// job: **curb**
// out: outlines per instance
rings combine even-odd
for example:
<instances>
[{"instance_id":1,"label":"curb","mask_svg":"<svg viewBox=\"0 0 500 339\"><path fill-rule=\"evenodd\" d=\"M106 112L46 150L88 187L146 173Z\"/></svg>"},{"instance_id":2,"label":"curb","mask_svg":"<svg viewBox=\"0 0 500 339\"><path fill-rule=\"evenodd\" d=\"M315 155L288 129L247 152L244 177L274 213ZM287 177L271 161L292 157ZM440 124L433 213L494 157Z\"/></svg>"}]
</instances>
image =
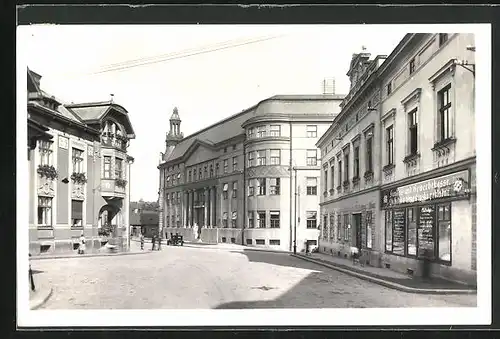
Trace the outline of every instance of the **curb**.
<instances>
[{"instance_id":1,"label":"curb","mask_svg":"<svg viewBox=\"0 0 500 339\"><path fill-rule=\"evenodd\" d=\"M50 256L34 256L30 257L30 260L34 260L55 259L76 258L80 258L101 257L109 257L118 256L133 255L150 253L152 251L141 251L139 252L134 252L112 253L104 253L92 254L76 255L72 255Z\"/></svg>"},{"instance_id":2,"label":"curb","mask_svg":"<svg viewBox=\"0 0 500 339\"><path fill-rule=\"evenodd\" d=\"M347 269L341 268L332 264L328 264L321 261L299 255L291 254L291 256L323 266L342 272L346 274L384 286L389 288L398 290L409 293L426 294L438 294L442 295L461 294L475 294L478 292L476 290L466 289L437 289L419 288L409 287L396 283L388 281L378 278L370 276Z\"/></svg>"},{"instance_id":3,"label":"curb","mask_svg":"<svg viewBox=\"0 0 500 339\"><path fill-rule=\"evenodd\" d=\"M30 310L35 310L41 307L42 306L49 300L53 293L53 287L50 287L48 293L41 298L37 298L33 300L30 300Z\"/></svg>"}]
</instances>

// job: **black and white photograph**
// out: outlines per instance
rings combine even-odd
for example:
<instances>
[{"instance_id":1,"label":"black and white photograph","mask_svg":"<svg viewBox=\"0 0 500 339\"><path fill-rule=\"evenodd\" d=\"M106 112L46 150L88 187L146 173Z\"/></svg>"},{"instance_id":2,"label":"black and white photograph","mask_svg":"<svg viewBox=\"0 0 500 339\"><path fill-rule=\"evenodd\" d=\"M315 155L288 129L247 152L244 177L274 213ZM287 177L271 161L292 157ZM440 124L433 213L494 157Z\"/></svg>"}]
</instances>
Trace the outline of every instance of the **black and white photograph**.
<instances>
[{"instance_id":1,"label":"black and white photograph","mask_svg":"<svg viewBox=\"0 0 500 339\"><path fill-rule=\"evenodd\" d=\"M78 25L34 24L17 27L17 236L18 322L24 326L109 326L392 325L488 324L491 320L491 236L490 149L491 45L489 24L397 25Z\"/></svg>"}]
</instances>

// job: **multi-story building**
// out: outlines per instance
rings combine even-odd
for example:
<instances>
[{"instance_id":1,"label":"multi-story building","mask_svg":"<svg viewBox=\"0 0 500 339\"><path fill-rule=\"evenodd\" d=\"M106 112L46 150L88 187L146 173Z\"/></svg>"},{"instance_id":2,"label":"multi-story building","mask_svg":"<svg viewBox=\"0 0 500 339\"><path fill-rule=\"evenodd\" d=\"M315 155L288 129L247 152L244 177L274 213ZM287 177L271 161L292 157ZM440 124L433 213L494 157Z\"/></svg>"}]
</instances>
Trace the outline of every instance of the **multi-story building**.
<instances>
[{"instance_id":1,"label":"multi-story building","mask_svg":"<svg viewBox=\"0 0 500 339\"><path fill-rule=\"evenodd\" d=\"M453 280L476 282L476 197L475 170L476 166L474 92L474 36L470 34L442 34L407 34L375 72L375 88L380 85L380 103L373 106L373 117L378 117L378 121L372 119L361 119L355 123L359 132L366 133L368 120L373 121L373 177L375 189L380 191L380 200L372 205L375 210L365 221L366 227L362 224L361 242L354 240L349 244L381 254L378 265L410 274L420 274L419 260L426 256L432 259L432 274ZM323 148L338 137L342 139L347 136L331 133L324 136L320 143ZM341 129L341 120L348 108L348 102L333 124L330 130ZM328 208L342 209L344 205L340 199L331 205L324 201L324 213L329 212ZM338 152L340 146L324 155L322 162L325 166L333 154ZM357 156L341 159L355 169ZM355 229L359 221L348 216L345 221ZM320 244L320 249L328 250L329 241ZM349 235L356 239L356 231L350 231Z\"/></svg>"},{"instance_id":2,"label":"multi-story building","mask_svg":"<svg viewBox=\"0 0 500 339\"><path fill-rule=\"evenodd\" d=\"M128 227L129 185L127 181L133 159L126 153L129 143L135 136L126 110L112 101L95 103L65 105L40 88L41 76L28 69L27 78L28 103L27 108L29 129L33 137L28 153L29 169L29 233L30 253L35 254L58 252L76 252L79 238L83 232L87 241L87 251L100 251L106 243L108 248L126 250L128 246Z\"/></svg>"},{"instance_id":3,"label":"multi-story building","mask_svg":"<svg viewBox=\"0 0 500 339\"><path fill-rule=\"evenodd\" d=\"M379 253L376 243L381 241L375 231L380 207L379 201L380 171L378 159L380 155L380 149L377 145L380 137L380 121L378 113L380 101L380 87L376 72L387 57L382 54L370 60L370 54L364 51L353 55L347 75L350 80L350 91L341 104L342 110L327 131L319 140L317 145L321 150L322 157L321 204L322 232L319 251L345 257L350 256L350 247L354 246L364 250L366 258L376 264Z\"/></svg>"},{"instance_id":4,"label":"multi-story building","mask_svg":"<svg viewBox=\"0 0 500 339\"><path fill-rule=\"evenodd\" d=\"M343 96L332 94L319 95L291 95L270 97L237 114L184 138L180 131L180 119L176 108L170 121L170 131L167 135L166 150L158 167L160 171L160 227L163 233L181 233L189 240L196 238L192 226L199 226L201 240L208 242L229 242L247 245L272 247L287 250L291 250L296 239L298 251L303 250L306 240L315 245L319 234L319 194L318 190L320 179L319 153L315 144L319 136L324 133L337 113Z\"/></svg>"}]
</instances>

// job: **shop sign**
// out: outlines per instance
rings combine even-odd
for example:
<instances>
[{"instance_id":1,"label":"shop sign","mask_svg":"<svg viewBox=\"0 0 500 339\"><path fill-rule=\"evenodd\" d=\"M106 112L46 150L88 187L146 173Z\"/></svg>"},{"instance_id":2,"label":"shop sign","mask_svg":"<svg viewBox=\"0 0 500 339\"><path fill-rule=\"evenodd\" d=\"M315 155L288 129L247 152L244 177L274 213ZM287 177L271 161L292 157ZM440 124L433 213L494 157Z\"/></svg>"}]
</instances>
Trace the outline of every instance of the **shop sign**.
<instances>
[{"instance_id":1,"label":"shop sign","mask_svg":"<svg viewBox=\"0 0 500 339\"><path fill-rule=\"evenodd\" d=\"M455 173L412 184L386 190L382 190L381 195L381 208L387 208L393 206L398 205L429 201L446 198L464 199L468 198L470 191L469 174L469 170L465 170Z\"/></svg>"}]
</instances>

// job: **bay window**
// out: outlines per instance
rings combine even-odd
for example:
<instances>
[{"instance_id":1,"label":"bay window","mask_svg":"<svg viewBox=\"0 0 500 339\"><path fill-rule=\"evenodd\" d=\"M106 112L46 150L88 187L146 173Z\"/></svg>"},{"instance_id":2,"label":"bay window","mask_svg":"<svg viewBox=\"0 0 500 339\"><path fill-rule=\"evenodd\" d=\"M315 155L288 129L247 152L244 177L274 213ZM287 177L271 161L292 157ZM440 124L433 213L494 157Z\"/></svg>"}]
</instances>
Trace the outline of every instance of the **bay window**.
<instances>
[{"instance_id":1,"label":"bay window","mask_svg":"<svg viewBox=\"0 0 500 339\"><path fill-rule=\"evenodd\" d=\"M270 181L270 195L280 195L280 178L271 178Z\"/></svg>"},{"instance_id":2,"label":"bay window","mask_svg":"<svg viewBox=\"0 0 500 339\"><path fill-rule=\"evenodd\" d=\"M264 150L260 150L256 153L258 153L258 165L261 166L266 165L266 151Z\"/></svg>"},{"instance_id":3,"label":"bay window","mask_svg":"<svg viewBox=\"0 0 500 339\"><path fill-rule=\"evenodd\" d=\"M111 157L109 156L104 156L104 178L106 179L110 179L111 177Z\"/></svg>"},{"instance_id":4,"label":"bay window","mask_svg":"<svg viewBox=\"0 0 500 339\"><path fill-rule=\"evenodd\" d=\"M258 178L257 180L258 184L258 188L259 190L258 195L266 195L266 178Z\"/></svg>"},{"instance_id":5,"label":"bay window","mask_svg":"<svg viewBox=\"0 0 500 339\"><path fill-rule=\"evenodd\" d=\"M280 165L281 161L280 160L280 150L278 149L271 149L270 152L270 164L273 165Z\"/></svg>"},{"instance_id":6,"label":"bay window","mask_svg":"<svg viewBox=\"0 0 500 339\"><path fill-rule=\"evenodd\" d=\"M247 167L251 167L254 166L254 155L255 157L253 150L252 152L248 152L247 157L248 155L247 162Z\"/></svg>"},{"instance_id":7,"label":"bay window","mask_svg":"<svg viewBox=\"0 0 500 339\"><path fill-rule=\"evenodd\" d=\"M123 159L117 158L115 158L115 179L122 179L123 177Z\"/></svg>"},{"instance_id":8,"label":"bay window","mask_svg":"<svg viewBox=\"0 0 500 339\"><path fill-rule=\"evenodd\" d=\"M279 125L271 125L270 128L270 136L277 137L281 136L281 126Z\"/></svg>"}]
</instances>

